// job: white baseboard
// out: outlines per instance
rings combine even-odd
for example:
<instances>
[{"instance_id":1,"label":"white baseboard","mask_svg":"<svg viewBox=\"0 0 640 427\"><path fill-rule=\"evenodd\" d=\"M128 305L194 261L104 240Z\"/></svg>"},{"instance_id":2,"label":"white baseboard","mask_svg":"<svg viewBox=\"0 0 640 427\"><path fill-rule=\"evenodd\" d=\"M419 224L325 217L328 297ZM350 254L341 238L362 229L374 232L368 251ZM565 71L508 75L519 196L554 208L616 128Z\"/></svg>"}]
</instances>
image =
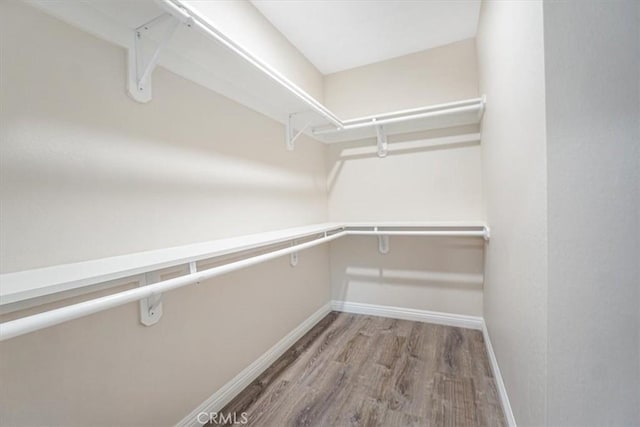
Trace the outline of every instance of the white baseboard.
<instances>
[{"instance_id":1,"label":"white baseboard","mask_svg":"<svg viewBox=\"0 0 640 427\"><path fill-rule=\"evenodd\" d=\"M480 330L482 331L486 349L493 373L502 406L508 426L512 427L516 427L516 424L504 383L483 317L470 316L413 309L368 304L334 300L331 303L332 310L357 314L362 314L406 320L417 321Z\"/></svg>"},{"instance_id":2,"label":"white baseboard","mask_svg":"<svg viewBox=\"0 0 640 427\"><path fill-rule=\"evenodd\" d=\"M358 314L362 314L399 319L431 323L473 329L482 330L483 325L483 321L482 317L446 313L415 309L387 306L359 303L333 300L331 303L331 308L336 311Z\"/></svg>"},{"instance_id":3,"label":"white baseboard","mask_svg":"<svg viewBox=\"0 0 640 427\"><path fill-rule=\"evenodd\" d=\"M246 368L227 383L184 418L176 424L176 427L201 427L204 423L198 422L198 414L215 412L219 411L252 382L283 354L299 339L305 334L332 310L329 302L314 313Z\"/></svg>"},{"instance_id":4,"label":"white baseboard","mask_svg":"<svg viewBox=\"0 0 640 427\"><path fill-rule=\"evenodd\" d=\"M516 427L516 422L512 410L505 386L497 361L490 339L486 325L483 320L482 331L486 349L489 359L502 407L508 426L512 427Z\"/></svg>"},{"instance_id":5,"label":"white baseboard","mask_svg":"<svg viewBox=\"0 0 640 427\"><path fill-rule=\"evenodd\" d=\"M453 314L405 308L358 303L334 300L322 307L226 384L179 422L175 427L200 427L204 424L197 419L199 413L209 413L219 411L262 373L297 341L332 310L336 311L423 322L480 330L482 331L488 356L507 423L511 427L517 427L510 404L485 323L482 317Z\"/></svg>"}]
</instances>

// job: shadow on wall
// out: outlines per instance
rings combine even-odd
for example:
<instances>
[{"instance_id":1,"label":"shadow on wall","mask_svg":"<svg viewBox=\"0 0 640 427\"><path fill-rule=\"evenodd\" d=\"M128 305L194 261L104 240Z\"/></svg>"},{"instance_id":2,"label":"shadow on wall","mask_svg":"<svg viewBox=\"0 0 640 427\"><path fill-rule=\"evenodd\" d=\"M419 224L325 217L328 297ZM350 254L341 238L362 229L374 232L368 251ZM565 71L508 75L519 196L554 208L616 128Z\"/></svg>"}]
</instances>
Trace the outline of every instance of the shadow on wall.
<instances>
[{"instance_id":1,"label":"shadow on wall","mask_svg":"<svg viewBox=\"0 0 640 427\"><path fill-rule=\"evenodd\" d=\"M377 238L362 236L353 236L332 243L331 259L332 267L332 296L334 300L394 306L471 315L482 315L483 261L483 240L468 238L390 237L390 250L388 254L381 254L377 251Z\"/></svg>"},{"instance_id":2,"label":"shadow on wall","mask_svg":"<svg viewBox=\"0 0 640 427\"><path fill-rule=\"evenodd\" d=\"M324 161L325 147L305 136L293 153L286 150L283 125L160 68L154 72L154 100L146 105L136 103L123 93L125 51L114 46L78 42L84 40L74 32L66 40L36 38L20 48L56 51L56 57L11 53L7 77L21 73L19 81L29 81L30 85L5 85L1 100L3 125L0 129L0 183L2 224L0 249L3 273L167 247L318 222L326 220L326 177ZM79 56L84 63L70 79L68 69Z\"/></svg>"},{"instance_id":3,"label":"shadow on wall","mask_svg":"<svg viewBox=\"0 0 640 427\"><path fill-rule=\"evenodd\" d=\"M389 136L388 157L409 155L411 154L476 146L480 144L480 133L477 124L450 128L411 133L402 135ZM330 149L328 168L328 191L332 190L346 162L357 160L374 159L378 158L376 139L370 138L348 143L334 144Z\"/></svg>"},{"instance_id":4,"label":"shadow on wall","mask_svg":"<svg viewBox=\"0 0 640 427\"><path fill-rule=\"evenodd\" d=\"M74 190L81 190L91 184L99 186L101 191L131 192L135 190L148 191L148 185L160 185L167 191L238 191L239 186L244 191L271 191L298 194L324 192L324 183L310 174L310 170L323 177L322 165L311 158L322 153L321 144L305 141L293 154L286 151L282 125L228 102L224 103L213 94L208 97L194 93L193 98L202 97L199 103L203 109L226 112L205 117L190 113L198 109L167 107L158 99L152 104L140 106L125 98L110 110L102 108L51 108L46 111L20 111L9 116L4 131L6 142L2 149L4 175L21 183L36 184L48 181L47 177L75 186ZM242 126L242 120L254 120L251 127ZM186 98L178 105L190 105ZM87 191L96 191L92 185Z\"/></svg>"},{"instance_id":5,"label":"shadow on wall","mask_svg":"<svg viewBox=\"0 0 640 427\"><path fill-rule=\"evenodd\" d=\"M438 271L412 270L388 269L354 266L350 266L346 269L345 274L349 281L360 281L384 284L384 283L393 284L395 283L419 286L437 286L450 288L473 289L483 285L483 276L480 274L458 273L454 272Z\"/></svg>"}]
</instances>

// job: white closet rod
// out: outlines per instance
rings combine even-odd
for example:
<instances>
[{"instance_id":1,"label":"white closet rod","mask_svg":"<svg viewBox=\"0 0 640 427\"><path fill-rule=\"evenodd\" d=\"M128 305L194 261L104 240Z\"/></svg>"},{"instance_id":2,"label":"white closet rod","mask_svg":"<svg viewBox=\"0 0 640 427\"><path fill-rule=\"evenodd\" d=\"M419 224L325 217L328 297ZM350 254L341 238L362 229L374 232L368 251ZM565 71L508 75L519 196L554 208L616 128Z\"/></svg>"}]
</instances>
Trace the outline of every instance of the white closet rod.
<instances>
[{"instance_id":1,"label":"white closet rod","mask_svg":"<svg viewBox=\"0 0 640 427\"><path fill-rule=\"evenodd\" d=\"M183 20L188 18L201 31L237 54L266 75L284 87L299 98L312 109L338 128L342 128L342 123L334 114L288 79L270 66L266 64L219 31L212 23L191 9L180 0L157 0L160 5L169 13Z\"/></svg>"},{"instance_id":2,"label":"white closet rod","mask_svg":"<svg viewBox=\"0 0 640 427\"><path fill-rule=\"evenodd\" d=\"M328 121L333 127L320 127L312 129L313 135L320 135L337 133L342 131L379 126L409 121L477 111L481 117L486 101L484 97L412 109L342 121L327 108L277 71L265 63L221 32L216 28L215 24L194 10L185 2L181 0L156 0L167 12L185 22L191 27L195 27L206 35L224 46L233 52L283 87L299 99L311 109Z\"/></svg>"},{"instance_id":3,"label":"white closet rod","mask_svg":"<svg viewBox=\"0 0 640 427\"><path fill-rule=\"evenodd\" d=\"M399 116L413 115L433 111L449 109L459 107L475 105L476 106L483 105L486 101L484 95L483 97L473 98L464 100L426 106L409 109L401 110L385 113L359 117L341 121L345 125L349 125L365 121L369 121L375 119L378 121Z\"/></svg>"},{"instance_id":4,"label":"white closet rod","mask_svg":"<svg viewBox=\"0 0 640 427\"><path fill-rule=\"evenodd\" d=\"M345 230L346 235L383 236L431 236L438 237L436 236L451 237L482 237L486 239L488 235L487 231L482 230L478 231L473 230L465 231L395 231L391 230L387 231L383 230L374 231L364 230Z\"/></svg>"},{"instance_id":5,"label":"white closet rod","mask_svg":"<svg viewBox=\"0 0 640 427\"><path fill-rule=\"evenodd\" d=\"M375 117L363 122L358 118L358 123L346 124L341 128L335 128L313 129L313 135L325 135L349 130L380 126L404 122L411 120L417 120L459 113L466 113L476 111L481 114L484 105L481 101L471 105L467 105L459 107L449 108L434 111L431 109L422 113L410 114L380 119ZM388 115L391 116L396 114L394 113Z\"/></svg>"},{"instance_id":6,"label":"white closet rod","mask_svg":"<svg viewBox=\"0 0 640 427\"><path fill-rule=\"evenodd\" d=\"M327 236L327 232L317 233L321 236L314 240L226 264L199 272L194 272L183 276L71 305L29 316L6 322L0 324L0 342L5 340L72 320L132 302L160 295L164 292L204 281L208 279L222 275L300 251L349 235L377 236L382 239L386 236L439 236L462 237L480 237L489 240L489 229L484 226L479 230L392 230L378 229L378 226L360 225L355 224ZM380 228L393 228L393 226L380 226ZM353 228L368 228L368 230L359 230Z\"/></svg>"},{"instance_id":7,"label":"white closet rod","mask_svg":"<svg viewBox=\"0 0 640 427\"><path fill-rule=\"evenodd\" d=\"M245 259L191 274L106 296L29 316L0 324L0 341L2 341L92 314L132 302L158 295L168 291L204 281L211 278L219 276L313 247L333 240L345 235L345 232L338 232L318 239Z\"/></svg>"}]
</instances>

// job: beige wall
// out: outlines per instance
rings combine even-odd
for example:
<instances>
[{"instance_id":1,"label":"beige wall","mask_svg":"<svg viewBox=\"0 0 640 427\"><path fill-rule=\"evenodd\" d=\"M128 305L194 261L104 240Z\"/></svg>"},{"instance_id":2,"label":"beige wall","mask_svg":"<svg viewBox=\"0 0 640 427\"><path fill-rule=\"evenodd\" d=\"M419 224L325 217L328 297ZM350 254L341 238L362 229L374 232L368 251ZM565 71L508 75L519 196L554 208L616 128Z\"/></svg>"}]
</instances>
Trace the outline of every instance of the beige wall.
<instances>
[{"instance_id":1,"label":"beige wall","mask_svg":"<svg viewBox=\"0 0 640 427\"><path fill-rule=\"evenodd\" d=\"M19 2L0 2L0 25L2 49L0 155L0 246L3 272L107 256L325 221L327 217L324 148L311 140L298 144L295 152L285 151L283 126L159 68L154 74L154 100L142 106L125 95L125 52L73 28ZM137 304L131 304L1 343L0 350L0 425L173 425L296 326L329 300L328 246L303 252L298 267L291 268L285 258L164 295L164 315L159 324L149 328L139 325Z\"/></svg>"},{"instance_id":2,"label":"beige wall","mask_svg":"<svg viewBox=\"0 0 640 427\"><path fill-rule=\"evenodd\" d=\"M247 0L223 0L209 1L191 0L187 2L215 24L217 28L240 45L272 67L321 103L323 100L323 76L264 16Z\"/></svg>"},{"instance_id":3,"label":"beige wall","mask_svg":"<svg viewBox=\"0 0 640 427\"><path fill-rule=\"evenodd\" d=\"M291 268L286 257L163 295L163 316L159 323L151 327L140 326L138 304L133 303L0 343L0 425L8 426L60 425L65 426L169 426L175 424L329 300L327 259L329 247L324 246L301 253L298 267Z\"/></svg>"},{"instance_id":4,"label":"beige wall","mask_svg":"<svg viewBox=\"0 0 640 427\"><path fill-rule=\"evenodd\" d=\"M374 140L332 144L328 150L328 194L330 219L339 221L477 221L482 219L481 148L476 125L390 138L389 155L385 158L378 158ZM482 315L482 241L415 238L391 238L391 254L379 255L375 238L351 238L332 243L331 259L332 271L332 298L347 301L406 307L471 315ZM443 47L330 75L325 78L325 102L340 116L349 117L478 97L475 48L473 41L467 40ZM475 276L469 283L469 275Z\"/></svg>"},{"instance_id":5,"label":"beige wall","mask_svg":"<svg viewBox=\"0 0 640 427\"><path fill-rule=\"evenodd\" d=\"M472 126L424 133L415 141L389 142L389 155L383 159L377 156L375 141L331 144L328 151L328 190L329 212L331 220L342 221L459 221L482 219L481 150L477 127Z\"/></svg>"},{"instance_id":6,"label":"beige wall","mask_svg":"<svg viewBox=\"0 0 640 427\"><path fill-rule=\"evenodd\" d=\"M481 90L488 94L488 108L483 120L483 164L487 218L492 227L492 238L486 255L484 315L518 425L587 426L614 425L623 427L640 423L640 343L640 272L638 268L640 232L640 155L637 144L640 139L640 6L634 1L506 2L483 2L478 39Z\"/></svg>"},{"instance_id":7,"label":"beige wall","mask_svg":"<svg viewBox=\"0 0 640 427\"><path fill-rule=\"evenodd\" d=\"M482 316L483 256L484 241L474 238L444 238L390 237L390 251L386 254L379 254L377 237L361 236L351 236L331 243L330 257L331 261L332 299L336 300L476 316Z\"/></svg>"},{"instance_id":8,"label":"beige wall","mask_svg":"<svg viewBox=\"0 0 640 427\"><path fill-rule=\"evenodd\" d=\"M629 0L608 2L592 1L544 2L544 13L548 162L549 272L548 425L613 426L640 425L640 261L640 2Z\"/></svg>"},{"instance_id":9,"label":"beige wall","mask_svg":"<svg viewBox=\"0 0 640 427\"><path fill-rule=\"evenodd\" d=\"M477 42L478 50L480 91L487 94L487 108L482 123L482 166L487 221L491 227L491 240L486 250L484 296L484 317L518 426L546 426L547 285L547 203L544 52L542 3L538 1L522 2L484 1L481 10Z\"/></svg>"},{"instance_id":10,"label":"beige wall","mask_svg":"<svg viewBox=\"0 0 640 427\"><path fill-rule=\"evenodd\" d=\"M474 38L440 47L328 75L324 78L324 101L326 106L341 118L345 119L466 99L478 96L477 64Z\"/></svg>"}]
</instances>

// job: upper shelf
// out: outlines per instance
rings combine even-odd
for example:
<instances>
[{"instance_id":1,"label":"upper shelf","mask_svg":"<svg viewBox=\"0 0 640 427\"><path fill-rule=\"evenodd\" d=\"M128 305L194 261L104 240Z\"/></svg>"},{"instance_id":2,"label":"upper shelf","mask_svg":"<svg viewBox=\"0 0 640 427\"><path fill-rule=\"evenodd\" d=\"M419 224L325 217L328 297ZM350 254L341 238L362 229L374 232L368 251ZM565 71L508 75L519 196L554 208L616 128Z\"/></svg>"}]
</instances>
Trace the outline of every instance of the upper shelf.
<instances>
[{"instance_id":1,"label":"upper shelf","mask_svg":"<svg viewBox=\"0 0 640 427\"><path fill-rule=\"evenodd\" d=\"M386 136L396 134L461 125L479 123L484 110L485 99L479 98L347 120L342 120L302 89L219 30L214 23L187 2L180 0L121 0L117 1L31 0L29 2L50 14L99 37L124 47L128 50L128 89L133 98L145 103L151 99L151 77L154 67L159 64L173 72L213 90L287 125L286 141L289 149L293 149L295 140L302 132L324 143L348 141L374 137L378 140L379 155L386 155Z\"/></svg>"},{"instance_id":2,"label":"upper shelf","mask_svg":"<svg viewBox=\"0 0 640 427\"><path fill-rule=\"evenodd\" d=\"M386 135L391 135L464 125L479 123L484 111L485 97L418 108L342 121L342 127L332 126L316 127L311 130L315 138L326 143L331 143L377 137L376 127L383 126Z\"/></svg>"}]
</instances>

